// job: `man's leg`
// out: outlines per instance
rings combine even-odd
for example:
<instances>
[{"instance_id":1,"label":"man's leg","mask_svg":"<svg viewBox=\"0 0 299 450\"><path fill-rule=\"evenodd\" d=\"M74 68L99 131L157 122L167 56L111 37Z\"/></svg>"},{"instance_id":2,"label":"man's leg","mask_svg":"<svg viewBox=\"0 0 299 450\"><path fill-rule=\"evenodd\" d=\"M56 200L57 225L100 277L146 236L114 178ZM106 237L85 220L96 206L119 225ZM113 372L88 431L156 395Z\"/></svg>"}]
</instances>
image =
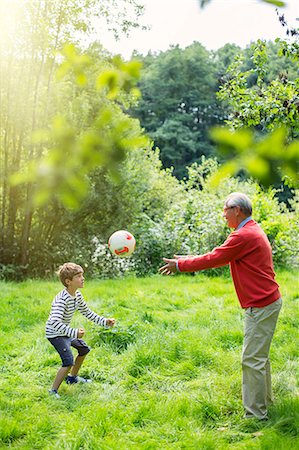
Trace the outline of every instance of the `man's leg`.
<instances>
[{"instance_id":1,"label":"man's leg","mask_svg":"<svg viewBox=\"0 0 299 450\"><path fill-rule=\"evenodd\" d=\"M271 379L271 367L269 357L266 363L266 398L267 406L270 406L273 402L272 384Z\"/></svg>"},{"instance_id":2,"label":"man's leg","mask_svg":"<svg viewBox=\"0 0 299 450\"><path fill-rule=\"evenodd\" d=\"M245 327L242 359L243 379L242 392L245 411L245 417L255 417L259 419L264 419L267 415L267 406L272 396L271 387L271 381L269 357L270 346L281 306L282 301L280 299L270 305L262 308L247 308L245 312Z\"/></svg>"}]
</instances>

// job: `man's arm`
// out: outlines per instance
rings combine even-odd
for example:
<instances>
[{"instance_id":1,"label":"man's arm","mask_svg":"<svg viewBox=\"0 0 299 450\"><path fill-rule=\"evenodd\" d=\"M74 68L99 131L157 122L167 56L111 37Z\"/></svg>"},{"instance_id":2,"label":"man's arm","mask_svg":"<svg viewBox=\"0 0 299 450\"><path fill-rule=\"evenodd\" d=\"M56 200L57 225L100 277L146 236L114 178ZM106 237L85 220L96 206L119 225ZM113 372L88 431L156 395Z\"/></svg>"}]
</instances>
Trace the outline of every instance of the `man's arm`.
<instances>
[{"instance_id":1,"label":"man's arm","mask_svg":"<svg viewBox=\"0 0 299 450\"><path fill-rule=\"evenodd\" d=\"M232 261L241 257L244 246L244 242L239 233L233 232L222 245L203 255L180 258L178 255L170 259L166 258L162 258L166 264L159 269L159 272L163 275L169 275L176 272L177 270L181 272L191 272L224 266L228 264Z\"/></svg>"}]
</instances>

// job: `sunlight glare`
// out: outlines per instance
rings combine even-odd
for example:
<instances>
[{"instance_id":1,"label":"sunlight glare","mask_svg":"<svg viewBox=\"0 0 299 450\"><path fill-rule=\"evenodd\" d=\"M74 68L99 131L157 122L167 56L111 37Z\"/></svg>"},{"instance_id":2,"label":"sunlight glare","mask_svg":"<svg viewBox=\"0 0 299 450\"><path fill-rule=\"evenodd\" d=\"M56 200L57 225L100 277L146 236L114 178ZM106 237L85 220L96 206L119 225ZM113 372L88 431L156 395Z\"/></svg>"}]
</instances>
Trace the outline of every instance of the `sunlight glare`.
<instances>
[{"instance_id":1,"label":"sunlight glare","mask_svg":"<svg viewBox=\"0 0 299 450\"><path fill-rule=\"evenodd\" d=\"M5 49L9 47L14 44L21 19L22 20L23 13L23 7L26 0L0 0L0 26L1 34L0 43L1 49Z\"/></svg>"}]
</instances>

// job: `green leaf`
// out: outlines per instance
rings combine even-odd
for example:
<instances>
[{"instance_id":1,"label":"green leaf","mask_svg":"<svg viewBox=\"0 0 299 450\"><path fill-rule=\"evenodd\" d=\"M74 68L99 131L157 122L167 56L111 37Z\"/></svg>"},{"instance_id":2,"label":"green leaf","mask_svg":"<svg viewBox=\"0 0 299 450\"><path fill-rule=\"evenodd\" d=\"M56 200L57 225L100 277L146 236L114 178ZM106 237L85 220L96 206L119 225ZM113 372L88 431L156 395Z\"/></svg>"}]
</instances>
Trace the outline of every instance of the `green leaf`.
<instances>
[{"instance_id":1,"label":"green leaf","mask_svg":"<svg viewBox=\"0 0 299 450\"><path fill-rule=\"evenodd\" d=\"M239 160L235 159L223 164L217 171L210 176L208 183L212 187L218 187L223 180L232 176L241 168L238 163L238 161Z\"/></svg>"},{"instance_id":2,"label":"green leaf","mask_svg":"<svg viewBox=\"0 0 299 450\"><path fill-rule=\"evenodd\" d=\"M88 80L86 75L83 73L79 73L76 77L76 81L79 86L83 86L87 84L87 80Z\"/></svg>"},{"instance_id":3,"label":"green leaf","mask_svg":"<svg viewBox=\"0 0 299 450\"><path fill-rule=\"evenodd\" d=\"M287 133L285 128L281 127L269 134L256 144L256 152L261 156L266 157L270 159L274 159L278 160L280 159L284 159L286 153L285 148L285 144Z\"/></svg>"},{"instance_id":4,"label":"green leaf","mask_svg":"<svg viewBox=\"0 0 299 450\"><path fill-rule=\"evenodd\" d=\"M237 154L242 152L248 149L252 144L252 133L248 130L230 131L229 129L221 127L216 127L211 130L210 134L212 139L218 144L219 150L223 153L228 153L232 152Z\"/></svg>"},{"instance_id":5,"label":"green leaf","mask_svg":"<svg viewBox=\"0 0 299 450\"><path fill-rule=\"evenodd\" d=\"M245 167L251 175L253 177L267 184L268 179L269 181L270 171L270 167L269 163L265 159L254 154L243 158L242 161Z\"/></svg>"},{"instance_id":6,"label":"green leaf","mask_svg":"<svg viewBox=\"0 0 299 450\"><path fill-rule=\"evenodd\" d=\"M106 71L100 74L97 79L96 86L99 90L107 90L107 97L112 100L116 98L119 92L121 82L119 73L115 70L106 70Z\"/></svg>"},{"instance_id":7,"label":"green leaf","mask_svg":"<svg viewBox=\"0 0 299 450\"><path fill-rule=\"evenodd\" d=\"M286 6L286 2L281 0L261 0L266 3L272 4L278 7L282 7Z\"/></svg>"}]
</instances>

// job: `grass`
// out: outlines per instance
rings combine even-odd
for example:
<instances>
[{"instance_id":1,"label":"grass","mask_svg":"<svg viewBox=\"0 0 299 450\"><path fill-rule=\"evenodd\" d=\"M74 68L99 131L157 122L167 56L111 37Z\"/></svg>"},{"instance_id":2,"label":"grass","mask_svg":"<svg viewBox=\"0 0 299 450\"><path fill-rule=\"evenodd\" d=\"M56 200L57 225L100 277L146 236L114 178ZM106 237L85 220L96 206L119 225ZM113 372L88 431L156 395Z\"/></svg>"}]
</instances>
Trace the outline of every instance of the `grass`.
<instances>
[{"instance_id":1,"label":"grass","mask_svg":"<svg viewBox=\"0 0 299 450\"><path fill-rule=\"evenodd\" d=\"M108 331L97 327L77 313L72 325L85 327L87 341L93 349L86 360L80 374L92 377L94 381L91 385L71 386L62 384L60 400L49 397L48 391L60 363L55 351L44 337L44 327L52 299L61 287L58 282L29 281L22 283L1 283L0 322L1 326L0 385L0 448L25 449L99 450L162 449L231 449L253 449L274 450L298 448L299 405L296 387L298 348L298 281L295 273L279 271L277 278L281 286L284 303L271 350L274 394L277 400L270 410L269 422L246 421L242 419L243 412L241 398L241 354L243 331L243 313L237 302L231 280L227 278L209 278L202 274L195 276L155 277L140 279L131 278L111 281L87 281L83 293L90 307L97 312L117 319L117 328Z\"/></svg>"}]
</instances>

